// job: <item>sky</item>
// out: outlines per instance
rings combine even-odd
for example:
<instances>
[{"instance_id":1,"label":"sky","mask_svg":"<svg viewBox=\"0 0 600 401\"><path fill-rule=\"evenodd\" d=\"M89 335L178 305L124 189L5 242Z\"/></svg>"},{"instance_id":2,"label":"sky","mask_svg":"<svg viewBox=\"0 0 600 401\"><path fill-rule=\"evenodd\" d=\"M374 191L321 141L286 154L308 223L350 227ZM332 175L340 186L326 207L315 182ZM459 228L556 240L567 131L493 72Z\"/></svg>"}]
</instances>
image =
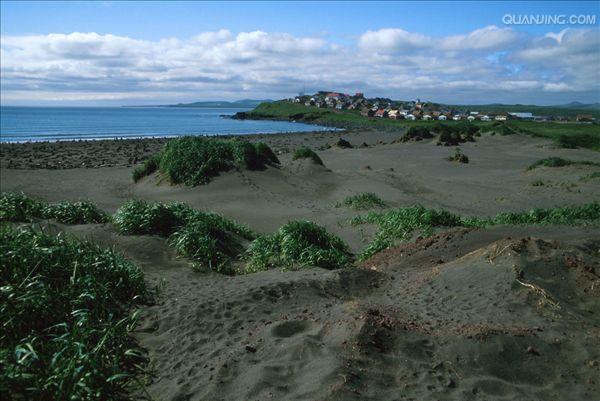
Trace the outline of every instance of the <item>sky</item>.
<instances>
[{"instance_id":1,"label":"sky","mask_svg":"<svg viewBox=\"0 0 600 401\"><path fill-rule=\"evenodd\" d=\"M331 90L406 100L419 98L437 102L456 104L505 103L540 104L560 104L578 101L587 103L600 102L600 5L599 1L441 2L190 2L52 2L4 1L0 1L0 100L3 105L75 105L79 106L159 104L206 100L275 99L293 96L301 91Z\"/></svg>"}]
</instances>

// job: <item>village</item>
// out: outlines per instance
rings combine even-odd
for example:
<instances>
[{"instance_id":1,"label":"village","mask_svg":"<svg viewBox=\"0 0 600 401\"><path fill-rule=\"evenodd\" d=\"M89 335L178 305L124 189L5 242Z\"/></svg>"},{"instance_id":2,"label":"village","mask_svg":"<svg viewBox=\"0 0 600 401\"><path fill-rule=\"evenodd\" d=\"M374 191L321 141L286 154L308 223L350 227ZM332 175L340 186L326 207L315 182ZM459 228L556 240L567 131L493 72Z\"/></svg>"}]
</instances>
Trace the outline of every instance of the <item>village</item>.
<instances>
[{"instance_id":1,"label":"village","mask_svg":"<svg viewBox=\"0 0 600 401\"><path fill-rule=\"evenodd\" d=\"M444 121L448 120L461 121L506 121L510 119L515 119L537 121L575 121L585 123L595 122L595 118L589 114L582 114L575 117L557 116L538 116L530 112L498 112L471 110L418 100L414 101L394 101L388 98L366 98L363 93L359 92L353 95L335 92L319 91L313 95L306 95L302 93L288 101L302 104L308 107L327 108L338 110L352 110L359 111L362 116L400 120L421 120L425 121L434 120Z\"/></svg>"}]
</instances>

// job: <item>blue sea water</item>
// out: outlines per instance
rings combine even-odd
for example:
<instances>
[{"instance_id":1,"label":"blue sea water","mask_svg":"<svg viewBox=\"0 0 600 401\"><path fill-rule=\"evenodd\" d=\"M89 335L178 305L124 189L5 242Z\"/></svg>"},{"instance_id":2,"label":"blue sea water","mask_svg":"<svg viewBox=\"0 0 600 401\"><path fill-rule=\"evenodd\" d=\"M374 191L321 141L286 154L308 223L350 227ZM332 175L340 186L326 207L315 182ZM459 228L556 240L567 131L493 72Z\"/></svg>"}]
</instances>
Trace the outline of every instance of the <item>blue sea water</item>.
<instances>
[{"instance_id":1,"label":"blue sea water","mask_svg":"<svg viewBox=\"0 0 600 401\"><path fill-rule=\"evenodd\" d=\"M1 106L0 111L0 141L5 142L47 141L89 139L139 138L144 137L168 137L186 135L203 135L246 134L293 132L300 132L330 129L318 126L284 121L248 120L235 120L221 117L221 115L232 115L239 111L248 111L248 109L216 108L138 107L134 108L112 107L77 108L73 107L23 107Z\"/></svg>"}]
</instances>

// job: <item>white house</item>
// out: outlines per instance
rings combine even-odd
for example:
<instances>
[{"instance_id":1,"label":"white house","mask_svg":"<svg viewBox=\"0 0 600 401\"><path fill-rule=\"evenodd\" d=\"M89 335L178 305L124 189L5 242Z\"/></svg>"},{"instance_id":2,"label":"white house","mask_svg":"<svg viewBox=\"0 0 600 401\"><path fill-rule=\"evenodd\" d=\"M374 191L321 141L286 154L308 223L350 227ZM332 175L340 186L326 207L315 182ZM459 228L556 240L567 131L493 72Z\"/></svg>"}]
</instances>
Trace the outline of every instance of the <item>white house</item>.
<instances>
[{"instance_id":1,"label":"white house","mask_svg":"<svg viewBox=\"0 0 600 401\"><path fill-rule=\"evenodd\" d=\"M417 119L416 118L413 114L406 114L405 117L405 119L413 121Z\"/></svg>"},{"instance_id":2,"label":"white house","mask_svg":"<svg viewBox=\"0 0 600 401\"><path fill-rule=\"evenodd\" d=\"M508 117L507 114L503 113L496 115L494 119L497 121L506 121Z\"/></svg>"},{"instance_id":3,"label":"white house","mask_svg":"<svg viewBox=\"0 0 600 401\"><path fill-rule=\"evenodd\" d=\"M431 120L431 118L432 118L430 114L424 114L422 117L423 120Z\"/></svg>"},{"instance_id":4,"label":"white house","mask_svg":"<svg viewBox=\"0 0 600 401\"><path fill-rule=\"evenodd\" d=\"M485 121L486 122L491 121L491 118L487 115L482 115L480 118L481 121Z\"/></svg>"},{"instance_id":5,"label":"white house","mask_svg":"<svg viewBox=\"0 0 600 401\"><path fill-rule=\"evenodd\" d=\"M475 117L473 115L469 115L467 118L468 121L474 121L475 119Z\"/></svg>"},{"instance_id":6,"label":"white house","mask_svg":"<svg viewBox=\"0 0 600 401\"><path fill-rule=\"evenodd\" d=\"M459 115L455 115L451 118L455 121L459 121L461 120L461 116Z\"/></svg>"},{"instance_id":7,"label":"white house","mask_svg":"<svg viewBox=\"0 0 600 401\"><path fill-rule=\"evenodd\" d=\"M438 120L443 121L447 120L447 117L446 116L442 114L442 116L441 114L438 118Z\"/></svg>"}]
</instances>

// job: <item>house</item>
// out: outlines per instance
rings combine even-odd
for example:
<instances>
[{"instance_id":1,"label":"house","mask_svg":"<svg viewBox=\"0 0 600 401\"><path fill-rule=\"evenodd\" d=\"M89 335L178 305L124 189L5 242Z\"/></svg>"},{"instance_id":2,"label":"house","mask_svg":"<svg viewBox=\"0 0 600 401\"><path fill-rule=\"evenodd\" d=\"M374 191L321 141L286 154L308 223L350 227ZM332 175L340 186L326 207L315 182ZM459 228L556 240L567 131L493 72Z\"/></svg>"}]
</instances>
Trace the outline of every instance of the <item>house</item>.
<instances>
[{"instance_id":1,"label":"house","mask_svg":"<svg viewBox=\"0 0 600 401\"><path fill-rule=\"evenodd\" d=\"M508 114L506 113L500 113L495 116L494 120L499 121L506 121L508 118Z\"/></svg>"},{"instance_id":2,"label":"house","mask_svg":"<svg viewBox=\"0 0 600 401\"><path fill-rule=\"evenodd\" d=\"M467 118L467 120L471 122L475 120L475 116L471 115L470 114Z\"/></svg>"},{"instance_id":3,"label":"house","mask_svg":"<svg viewBox=\"0 0 600 401\"><path fill-rule=\"evenodd\" d=\"M295 103L299 103L301 102L301 98L300 97L296 97L294 100Z\"/></svg>"},{"instance_id":4,"label":"house","mask_svg":"<svg viewBox=\"0 0 600 401\"><path fill-rule=\"evenodd\" d=\"M412 114L407 114L407 115L403 117L407 120L411 120L412 121L416 120L416 117Z\"/></svg>"},{"instance_id":5,"label":"house","mask_svg":"<svg viewBox=\"0 0 600 401\"><path fill-rule=\"evenodd\" d=\"M383 118L387 118L388 116L387 111L383 109L378 109L375 113L375 117Z\"/></svg>"},{"instance_id":6,"label":"house","mask_svg":"<svg viewBox=\"0 0 600 401\"><path fill-rule=\"evenodd\" d=\"M335 107L337 110L341 110L345 108L345 104L342 102L338 102Z\"/></svg>"},{"instance_id":7,"label":"house","mask_svg":"<svg viewBox=\"0 0 600 401\"><path fill-rule=\"evenodd\" d=\"M411 115L412 115L417 119L421 118L422 112L418 110L414 110L416 111L413 111Z\"/></svg>"},{"instance_id":8,"label":"house","mask_svg":"<svg viewBox=\"0 0 600 401\"><path fill-rule=\"evenodd\" d=\"M365 109L361 110L361 115L365 117L373 117L375 115L375 111L371 109Z\"/></svg>"},{"instance_id":9,"label":"house","mask_svg":"<svg viewBox=\"0 0 600 401\"><path fill-rule=\"evenodd\" d=\"M434 119L439 119L439 118L441 114L441 112L439 111L433 111L431 114Z\"/></svg>"},{"instance_id":10,"label":"house","mask_svg":"<svg viewBox=\"0 0 600 401\"><path fill-rule=\"evenodd\" d=\"M314 104L309 101L307 101L303 104L308 107L313 105Z\"/></svg>"},{"instance_id":11,"label":"house","mask_svg":"<svg viewBox=\"0 0 600 401\"><path fill-rule=\"evenodd\" d=\"M398 110L390 110L388 113L388 118L393 119L397 119L399 114Z\"/></svg>"},{"instance_id":12,"label":"house","mask_svg":"<svg viewBox=\"0 0 600 401\"><path fill-rule=\"evenodd\" d=\"M423 113L422 120L424 120L428 121L432 119L432 117L429 113L425 113L424 115Z\"/></svg>"},{"instance_id":13,"label":"house","mask_svg":"<svg viewBox=\"0 0 600 401\"><path fill-rule=\"evenodd\" d=\"M480 114L478 111L471 111L469 114L472 116L476 116Z\"/></svg>"},{"instance_id":14,"label":"house","mask_svg":"<svg viewBox=\"0 0 600 401\"><path fill-rule=\"evenodd\" d=\"M328 93L327 94L325 97L325 101L336 101L340 99L341 97L342 96L338 93L332 92Z\"/></svg>"},{"instance_id":15,"label":"house","mask_svg":"<svg viewBox=\"0 0 600 401\"><path fill-rule=\"evenodd\" d=\"M595 118L590 114L581 114L576 116L576 121L579 122L594 122L595 120Z\"/></svg>"},{"instance_id":16,"label":"house","mask_svg":"<svg viewBox=\"0 0 600 401\"><path fill-rule=\"evenodd\" d=\"M492 120L491 119L488 115L484 114L485 115L480 115L479 118L481 121L487 122Z\"/></svg>"},{"instance_id":17,"label":"house","mask_svg":"<svg viewBox=\"0 0 600 401\"><path fill-rule=\"evenodd\" d=\"M447 120L447 116L442 114L438 116L438 120L442 121L446 121Z\"/></svg>"},{"instance_id":18,"label":"house","mask_svg":"<svg viewBox=\"0 0 600 401\"><path fill-rule=\"evenodd\" d=\"M458 115L455 115L451 118L455 121L460 121L462 118L462 116L457 114Z\"/></svg>"}]
</instances>

